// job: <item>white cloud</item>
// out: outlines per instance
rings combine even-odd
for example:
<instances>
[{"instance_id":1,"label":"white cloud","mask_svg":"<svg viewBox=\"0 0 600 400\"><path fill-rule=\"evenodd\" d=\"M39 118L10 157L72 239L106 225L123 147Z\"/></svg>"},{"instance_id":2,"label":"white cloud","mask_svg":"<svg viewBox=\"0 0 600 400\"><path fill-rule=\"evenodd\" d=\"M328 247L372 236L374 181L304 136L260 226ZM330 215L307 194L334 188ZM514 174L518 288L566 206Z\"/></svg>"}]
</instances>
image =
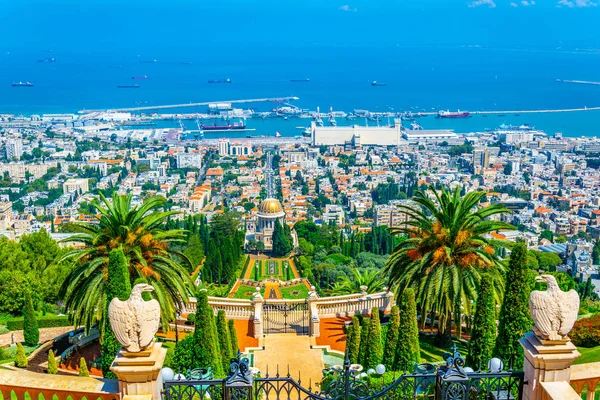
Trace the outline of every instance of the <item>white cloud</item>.
<instances>
[{"instance_id":1,"label":"white cloud","mask_svg":"<svg viewBox=\"0 0 600 400\"><path fill-rule=\"evenodd\" d=\"M510 6L515 8L518 7L518 4L514 2L512 2L511 1Z\"/></svg>"},{"instance_id":2,"label":"white cloud","mask_svg":"<svg viewBox=\"0 0 600 400\"><path fill-rule=\"evenodd\" d=\"M524 1L521 1L521 5L526 7L528 6L532 6L536 4L535 1L531 0L533 1L522 0Z\"/></svg>"},{"instance_id":3,"label":"white cloud","mask_svg":"<svg viewBox=\"0 0 600 400\"><path fill-rule=\"evenodd\" d=\"M355 12L358 10L355 8L353 8L348 5L344 5L339 8L339 9L343 11L351 11Z\"/></svg>"},{"instance_id":4,"label":"white cloud","mask_svg":"<svg viewBox=\"0 0 600 400\"><path fill-rule=\"evenodd\" d=\"M559 0L557 4L557 7L580 8L589 7L594 7L598 5L595 1L589 0Z\"/></svg>"},{"instance_id":5,"label":"white cloud","mask_svg":"<svg viewBox=\"0 0 600 400\"><path fill-rule=\"evenodd\" d=\"M483 5L487 5L490 8L495 8L496 6L495 2L492 0L474 0L473 2L467 3L470 8L478 7Z\"/></svg>"}]
</instances>

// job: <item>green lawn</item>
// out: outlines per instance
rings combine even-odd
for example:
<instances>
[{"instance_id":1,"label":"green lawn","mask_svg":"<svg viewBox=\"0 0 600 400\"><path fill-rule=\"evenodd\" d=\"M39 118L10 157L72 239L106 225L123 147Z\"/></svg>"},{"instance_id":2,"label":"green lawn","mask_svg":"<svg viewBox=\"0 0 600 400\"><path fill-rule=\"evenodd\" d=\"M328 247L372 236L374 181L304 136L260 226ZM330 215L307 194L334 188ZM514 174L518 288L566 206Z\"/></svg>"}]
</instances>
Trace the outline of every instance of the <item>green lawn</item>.
<instances>
[{"instance_id":1,"label":"green lawn","mask_svg":"<svg viewBox=\"0 0 600 400\"><path fill-rule=\"evenodd\" d=\"M245 285L240 285L236 292L234 296L234 298L241 299L252 299L253 295L256 291L256 288ZM264 289L261 289L260 293L264 296Z\"/></svg>"},{"instance_id":2,"label":"green lawn","mask_svg":"<svg viewBox=\"0 0 600 400\"><path fill-rule=\"evenodd\" d=\"M600 346L590 348L578 347L578 350L582 355L574 361L574 364L583 364L593 362L600 362Z\"/></svg>"},{"instance_id":3,"label":"green lawn","mask_svg":"<svg viewBox=\"0 0 600 400\"><path fill-rule=\"evenodd\" d=\"M280 290L283 298L288 299L306 299L308 296L308 289L305 284L296 285L287 287L281 287Z\"/></svg>"},{"instance_id":4,"label":"green lawn","mask_svg":"<svg viewBox=\"0 0 600 400\"><path fill-rule=\"evenodd\" d=\"M425 362L430 363L439 363L444 361L443 354L451 352L450 347L446 349L439 348L433 345L434 340L434 336L428 336L420 335L420 339L421 357ZM463 358L467 358L466 357L468 353L468 349L466 345L458 341L453 341L456 343L458 350Z\"/></svg>"},{"instance_id":5,"label":"green lawn","mask_svg":"<svg viewBox=\"0 0 600 400\"><path fill-rule=\"evenodd\" d=\"M278 279L285 280L284 268L281 261L277 260L261 260L259 266L259 282L270 278L274 278ZM273 273L270 273L269 268L270 263L274 265ZM253 272L253 278L255 275Z\"/></svg>"}]
</instances>

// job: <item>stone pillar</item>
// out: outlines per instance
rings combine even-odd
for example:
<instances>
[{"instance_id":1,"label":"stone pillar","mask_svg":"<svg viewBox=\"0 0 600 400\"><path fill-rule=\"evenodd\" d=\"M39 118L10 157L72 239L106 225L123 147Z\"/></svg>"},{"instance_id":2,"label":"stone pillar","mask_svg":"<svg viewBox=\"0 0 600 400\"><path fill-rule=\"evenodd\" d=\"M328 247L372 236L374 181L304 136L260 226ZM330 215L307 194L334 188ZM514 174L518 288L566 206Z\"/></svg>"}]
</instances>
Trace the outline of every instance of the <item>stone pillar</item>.
<instances>
[{"instance_id":1,"label":"stone pillar","mask_svg":"<svg viewBox=\"0 0 600 400\"><path fill-rule=\"evenodd\" d=\"M254 306L253 332L254 338L261 338L263 335L262 311L263 307L264 299L260 293L260 287L256 287L256 291L253 297L252 303Z\"/></svg>"},{"instance_id":2,"label":"stone pillar","mask_svg":"<svg viewBox=\"0 0 600 400\"><path fill-rule=\"evenodd\" d=\"M563 340L555 341L542 340L530 332L520 339L520 343L524 350L525 359L524 364L525 384L523 396L524 400L543 400L544 390L541 385L542 382L570 382L570 369L573 362L580 354L568 338Z\"/></svg>"},{"instance_id":3,"label":"stone pillar","mask_svg":"<svg viewBox=\"0 0 600 400\"><path fill-rule=\"evenodd\" d=\"M152 346L145 350L135 353L128 352L121 348L111 366L110 370L116 374L119 382L119 390L122 397L134 395L151 395L152 400L161 400L162 379L160 373L168 350L162 348L162 343L154 343Z\"/></svg>"},{"instance_id":4,"label":"stone pillar","mask_svg":"<svg viewBox=\"0 0 600 400\"><path fill-rule=\"evenodd\" d=\"M385 286L384 290L386 293L385 303L384 314L389 314L393 305L394 299L394 294L386 287Z\"/></svg>"},{"instance_id":5,"label":"stone pillar","mask_svg":"<svg viewBox=\"0 0 600 400\"><path fill-rule=\"evenodd\" d=\"M315 286L311 286L311 290L309 293L308 299L310 314L310 335L314 337L320 337L320 319L318 313L318 308L316 302L318 299L318 295Z\"/></svg>"}]
</instances>

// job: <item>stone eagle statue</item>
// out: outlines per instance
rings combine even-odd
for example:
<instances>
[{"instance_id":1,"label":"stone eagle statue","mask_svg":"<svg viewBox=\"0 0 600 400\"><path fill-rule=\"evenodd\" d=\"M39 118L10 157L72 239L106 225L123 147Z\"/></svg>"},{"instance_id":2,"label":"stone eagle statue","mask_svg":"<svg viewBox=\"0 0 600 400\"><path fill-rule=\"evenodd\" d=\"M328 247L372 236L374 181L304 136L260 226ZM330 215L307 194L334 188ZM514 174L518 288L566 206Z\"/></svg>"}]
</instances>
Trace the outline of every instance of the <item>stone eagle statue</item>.
<instances>
[{"instance_id":1,"label":"stone eagle statue","mask_svg":"<svg viewBox=\"0 0 600 400\"><path fill-rule=\"evenodd\" d=\"M560 288L554 276L550 275L540 275L535 278L536 282L547 282L547 291L532 291L529 298L530 311L534 322L533 333L541 339L553 341L557 341L565 339L572 328L577 318L579 308L580 300L576 291L572 289L568 292L563 292Z\"/></svg>"},{"instance_id":2,"label":"stone eagle statue","mask_svg":"<svg viewBox=\"0 0 600 400\"><path fill-rule=\"evenodd\" d=\"M142 292L150 292L154 290L153 286L146 284L138 284L133 287L129 300L124 301L114 298L110 303L108 309L108 314L111 326L117 339L125 350L129 352L139 352L149 347L153 343L155 334L158 330L160 319L160 307L158 301L154 299L146 302L142 297Z\"/></svg>"}]
</instances>

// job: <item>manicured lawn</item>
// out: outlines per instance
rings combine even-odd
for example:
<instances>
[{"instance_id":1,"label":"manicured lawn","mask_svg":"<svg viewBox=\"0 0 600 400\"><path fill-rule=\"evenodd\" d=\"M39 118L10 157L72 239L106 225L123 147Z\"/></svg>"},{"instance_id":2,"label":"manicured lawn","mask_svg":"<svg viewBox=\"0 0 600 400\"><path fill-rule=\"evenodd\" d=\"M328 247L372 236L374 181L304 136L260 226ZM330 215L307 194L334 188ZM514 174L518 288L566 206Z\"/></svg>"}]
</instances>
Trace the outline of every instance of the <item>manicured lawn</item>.
<instances>
[{"instance_id":1,"label":"manicured lawn","mask_svg":"<svg viewBox=\"0 0 600 400\"><path fill-rule=\"evenodd\" d=\"M253 295L256 291L256 288L245 285L240 285L240 286L237 290L234 296L234 298L241 299L252 299ZM264 289L261 289L261 293L264 297Z\"/></svg>"},{"instance_id":2,"label":"manicured lawn","mask_svg":"<svg viewBox=\"0 0 600 400\"><path fill-rule=\"evenodd\" d=\"M421 357L425 362L432 363L439 363L444 361L443 354L451 352L450 347L446 349L439 348L433 345L434 340L434 336L426 336L420 335L420 341ZM468 353L468 349L466 345L460 342L456 341L455 342L462 357L466 359Z\"/></svg>"},{"instance_id":3,"label":"manicured lawn","mask_svg":"<svg viewBox=\"0 0 600 400\"><path fill-rule=\"evenodd\" d=\"M287 287L281 287L280 290L283 298L288 299L306 299L308 296L308 289L305 284L296 285Z\"/></svg>"},{"instance_id":4,"label":"manicured lawn","mask_svg":"<svg viewBox=\"0 0 600 400\"><path fill-rule=\"evenodd\" d=\"M580 347L576 348L582 355L574 361L574 364L583 364L593 362L600 362L600 346L589 348Z\"/></svg>"}]
</instances>

